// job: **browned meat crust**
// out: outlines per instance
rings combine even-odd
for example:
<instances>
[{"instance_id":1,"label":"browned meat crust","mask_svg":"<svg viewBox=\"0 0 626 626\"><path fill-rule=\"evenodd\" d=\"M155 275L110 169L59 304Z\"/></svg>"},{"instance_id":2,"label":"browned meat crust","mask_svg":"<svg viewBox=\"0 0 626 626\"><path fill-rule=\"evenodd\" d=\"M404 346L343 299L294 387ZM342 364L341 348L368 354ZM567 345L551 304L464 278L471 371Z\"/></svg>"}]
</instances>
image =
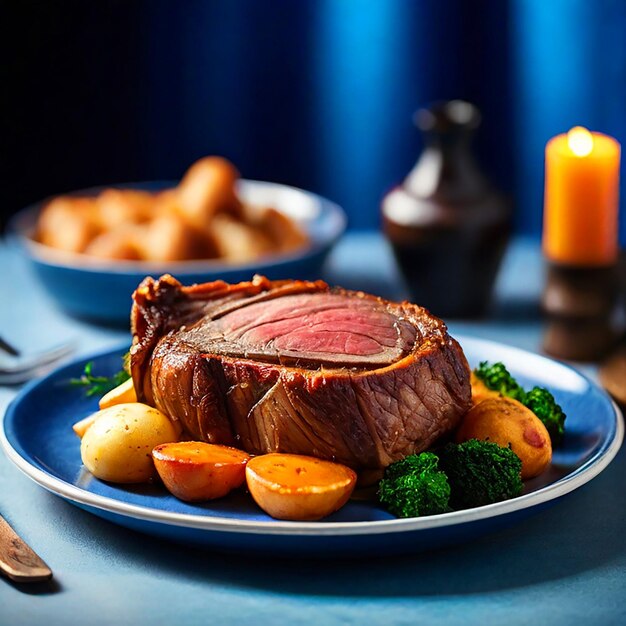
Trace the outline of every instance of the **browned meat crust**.
<instances>
[{"instance_id":1,"label":"browned meat crust","mask_svg":"<svg viewBox=\"0 0 626 626\"><path fill-rule=\"evenodd\" d=\"M131 351L131 370L139 400L154 405L181 422L191 437L210 442L234 445L255 454L277 451L312 455L341 462L358 469L381 469L395 460L427 448L455 427L470 404L469 368L461 347L447 332L446 325L423 308L410 303L395 303L362 293L330 288L324 282L270 281L262 276L233 286L221 281L185 287L167 274L158 280L146 278L135 292L132 314L133 344ZM332 331L333 307L342 307L342 316L353 313L370 336L357 338L354 350L343 349L334 354L330 348L280 349L270 340L255 345L249 332L231 332L242 311L273 310L290 305L305 320L309 310L324 310L323 323ZM286 324L301 343L316 333L300 334L289 320ZM389 344L389 323L397 332L397 343ZM380 337L381 347L374 355L369 347Z\"/></svg>"}]
</instances>

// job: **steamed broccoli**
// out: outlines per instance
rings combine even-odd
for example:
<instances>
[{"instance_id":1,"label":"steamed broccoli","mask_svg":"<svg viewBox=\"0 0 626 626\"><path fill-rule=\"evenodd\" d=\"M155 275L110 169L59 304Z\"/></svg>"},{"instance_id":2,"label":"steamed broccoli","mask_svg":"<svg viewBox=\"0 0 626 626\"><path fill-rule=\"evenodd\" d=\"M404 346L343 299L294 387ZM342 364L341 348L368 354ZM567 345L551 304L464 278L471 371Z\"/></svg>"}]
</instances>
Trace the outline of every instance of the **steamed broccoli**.
<instances>
[{"instance_id":1,"label":"steamed broccoli","mask_svg":"<svg viewBox=\"0 0 626 626\"><path fill-rule=\"evenodd\" d=\"M460 444L450 443L437 452L424 452L418 455L414 454L392 464L386 469L384 477L379 483L378 496L382 505L393 514L399 517L414 517L482 506L520 495L523 485L521 478L521 460L510 448L504 448L492 442L473 439Z\"/></svg>"},{"instance_id":2,"label":"steamed broccoli","mask_svg":"<svg viewBox=\"0 0 626 626\"><path fill-rule=\"evenodd\" d=\"M379 482L378 493L379 501L388 511L399 517L413 517L443 513L450 510L448 503L450 495L450 487L445 474L438 469L438 458L434 453L424 452L418 455L414 454L392 464L386 468L384 478Z\"/></svg>"},{"instance_id":3,"label":"steamed broccoli","mask_svg":"<svg viewBox=\"0 0 626 626\"><path fill-rule=\"evenodd\" d=\"M459 444L449 443L439 453L440 466L448 478L450 489L450 503L453 509L464 509L476 507L512 498L521 494L523 487L521 476L522 460L509 448L500 447L497 443L473 439Z\"/></svg>"},{"instance_id":4,"label":"steamed broccoli","mask_svg":"<svg viewBox=\"0 0 626 626\"><path fill-rule=\"evenodd\" d=\"M565 414L560 406L556 402L553 396L546 388L534 387L531 391L527 393L524 403L542 422L545 426L550 436L553 448L557 446L561 443L563 437L564 431Z\"/></svg>"},{"instance_id":5,"label":"steamed broccoli","mask_svg":"<svg viewBox=\"0 0 626 626\"><path fill-rule=\"evenodd\" d=\"M503 363L499 362L491 364L485 361L479 364L479 367L474 370L474 374L490 389L498 392L505 396L515 399L523 403L526 394L524 390L508 371Z\"/></svg>"},{"instance_id":6,"label":"steamed broccoli","mask_svg":"<svg viewBox=\"0 0 626 626\"><path fill-rule=\"evenodd\" d=\"M564 424L566 416L562 409L556 402L553 396L546 388L534 387L531 391L527 392L521 387L501 362L490 364L486 362L481 362L478 368L474 369L474 374L490 389L517 400L526 406L542 421L550 436L553 448L559 446L564 433Z\"/></svg>"}]
</instances>

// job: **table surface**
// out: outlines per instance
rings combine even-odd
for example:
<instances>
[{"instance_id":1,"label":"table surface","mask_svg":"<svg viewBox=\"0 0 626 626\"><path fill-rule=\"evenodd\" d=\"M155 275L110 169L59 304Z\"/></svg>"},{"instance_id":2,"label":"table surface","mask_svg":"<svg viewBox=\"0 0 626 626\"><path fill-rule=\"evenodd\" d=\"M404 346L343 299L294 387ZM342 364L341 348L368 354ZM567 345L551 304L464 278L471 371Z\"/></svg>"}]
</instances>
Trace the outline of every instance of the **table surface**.
<instances>
[{"instance_id":1,"label":"table surface","mask_svg":"<svg viewBox=\"0 0 626 626\"><path fill-rule=\"evenodd\" d=\"M20 586L0 578L0 625L41 624L150 624L185 623L245 624L254 619L262 624L578 624L626 624L626 500L623 496L626 458L623 450L601 475L552 507L512 527L466 545L413 556L339 561L277 560L218 554L162 541L114 525L73 506L30 481L0 452L0 511L54 570L52 583ZM0 267L4 268L0 291L0 336L7 337L24 350L42 348L69 339L76 340L78 356L129 340L128 330L93 326L67 317L57 310L13 250L0 246ZM543 268L537 242L518 238L510 247L499 275L492 314L482 321L450 321L450 332L484 337L539 352L542 332L537 303L543 280ZM374 233L347 234L329 258L324 277L330 282L398 299L405 295L392 255L382 238ZM0 387L0 415L18 390Z\"/></svg>"}]
</instances>

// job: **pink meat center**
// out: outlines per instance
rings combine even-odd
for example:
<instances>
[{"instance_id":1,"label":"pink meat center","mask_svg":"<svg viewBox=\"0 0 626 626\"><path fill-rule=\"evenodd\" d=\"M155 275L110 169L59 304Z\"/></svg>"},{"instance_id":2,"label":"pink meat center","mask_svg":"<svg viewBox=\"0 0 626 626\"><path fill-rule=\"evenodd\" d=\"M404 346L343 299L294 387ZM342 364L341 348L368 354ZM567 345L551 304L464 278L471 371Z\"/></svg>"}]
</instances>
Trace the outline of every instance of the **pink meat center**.
<instances>
[{"instance_id":1,"label":"pink meat center","mask_svg":"<svg viewBox=\"0 0 626 626\"><path fill-rule=\"evenodd\" d=\"M411 349L415 340L415 331L413 327L374 302L353 297L323 293L287 296L273 301L256 303L230 313L214 322L221 332L224 340L246 346L249 352L263 352L269 349L281 354L294 356L298 354L333 355L364 357L383 355L383 361L392 361Z\"/></svg>"}]
</instances>

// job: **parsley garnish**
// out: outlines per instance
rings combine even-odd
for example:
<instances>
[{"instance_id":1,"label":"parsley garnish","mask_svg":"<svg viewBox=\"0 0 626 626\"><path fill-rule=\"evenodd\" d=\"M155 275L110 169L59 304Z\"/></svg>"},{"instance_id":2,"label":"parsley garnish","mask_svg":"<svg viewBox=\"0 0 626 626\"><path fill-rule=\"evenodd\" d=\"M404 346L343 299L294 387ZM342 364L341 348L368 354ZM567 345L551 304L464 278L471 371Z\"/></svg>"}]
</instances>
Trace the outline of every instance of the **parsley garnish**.
<instances>
[{"instance_id":1,"label":"parsley garnish","mask_svg":"<svg viewBox=\"0 0 626 626\"><path fill-rule=\"evenodd\" d=\"M123 369L117 372L110 377L94 375L92 371L94 364L91 360L85 366L84 371L80 378L75 378L70 380L70 384L74 386L81 386L86 388L85 392L88 397L96 396L101 396L116 387L120 385L130 378L128 363L130 353L126 353L123 358Z\"/></svg>"}]
</instances>

